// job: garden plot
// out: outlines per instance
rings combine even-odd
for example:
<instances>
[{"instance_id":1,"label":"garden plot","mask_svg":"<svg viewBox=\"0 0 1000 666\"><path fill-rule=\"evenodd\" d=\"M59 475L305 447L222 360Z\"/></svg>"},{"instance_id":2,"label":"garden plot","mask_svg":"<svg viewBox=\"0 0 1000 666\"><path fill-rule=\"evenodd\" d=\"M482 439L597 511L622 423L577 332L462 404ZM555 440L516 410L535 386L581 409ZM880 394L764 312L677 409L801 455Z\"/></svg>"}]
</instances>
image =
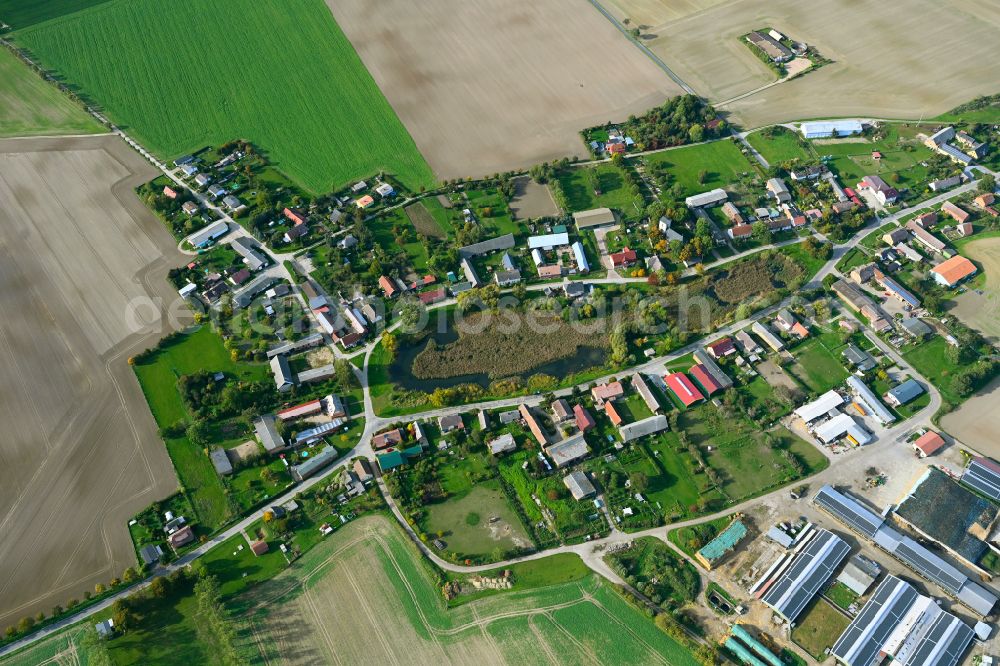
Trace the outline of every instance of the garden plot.
<instances>
[{"instance_id":1,"label":"garden plot","mask_svg":"<svg viewBox=\"0 0 1000 666\"><path fill-rule=\"evenodd\" d=\"M439 178L488 175L570 155L585 156L585 147L578 133L580 129L642 112L681 92L678 86L595 9L572 0L553 0L542 4L525 0L421 1L391 0L374 4L365 0L327 1L331 11Z\"/></svg>"},{"instance_id":2,"label":"garden plot","mask_svg":"<svg viewBox=\"0 0 1000 666\"><path fill-rule=\"evenodd\" d=\"M125 523L135 512L175 491L177 480L126 358L153 344L170 328L160 322L161 308L152 298L169 304L178 298L165 282L167 267L180 262L173 239L133 194L133 187L151 178L154 170L115 136L72 139L0 140L0 226L4 231L0 252L0 307L9 314L0 325L0 422L5 437L0 457L0 525L5 533L0 545L0 627L15 624L22 617L44 612L118 576L137 561Z\"/></svg>"}]
</instances>

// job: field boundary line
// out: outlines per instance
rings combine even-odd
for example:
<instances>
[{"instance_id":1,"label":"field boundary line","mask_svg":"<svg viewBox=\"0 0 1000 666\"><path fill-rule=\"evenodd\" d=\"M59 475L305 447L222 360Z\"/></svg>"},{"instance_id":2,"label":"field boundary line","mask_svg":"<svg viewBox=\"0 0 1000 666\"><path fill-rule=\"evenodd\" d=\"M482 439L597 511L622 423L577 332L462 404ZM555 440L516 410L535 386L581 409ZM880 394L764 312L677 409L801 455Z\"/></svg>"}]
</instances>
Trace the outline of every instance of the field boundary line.
<instances>
[{"instance_id":1,"label":"field boundary line","mask_svg":"<svg viewBox=\"0 0 1000 666\"><path fill-rule=\"evenodd\" d=\"M594 7L608 20L634 45L656 65L663 71L685 92L692 95L697 95L694 89L685 82L660 58L647 47L634 38L606 8L597 0L589 0L590 4Z\"/></svg>"}]
</instances>

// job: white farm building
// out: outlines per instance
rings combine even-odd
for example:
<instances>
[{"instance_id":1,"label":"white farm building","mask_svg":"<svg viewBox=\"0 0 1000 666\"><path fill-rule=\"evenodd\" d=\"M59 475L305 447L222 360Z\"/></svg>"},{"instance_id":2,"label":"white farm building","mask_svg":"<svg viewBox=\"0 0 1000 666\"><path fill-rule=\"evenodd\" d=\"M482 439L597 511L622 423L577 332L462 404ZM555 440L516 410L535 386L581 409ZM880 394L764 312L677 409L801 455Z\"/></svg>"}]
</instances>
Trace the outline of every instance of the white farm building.
<instances>
[{"instance_id":1,"label":"white farm building","mask_svg":"<svg viewBox=\"0 0 1000 666\"><path fill-rule=\"evenodd\" d=\"M839 120L837 121L826 121L806 122L802 123L800 128L802 135L805 139L812 139L836 137L848 136L856 134L860 134L863 130L863 126L860 120Z\"/></svg>"}]
</instances>

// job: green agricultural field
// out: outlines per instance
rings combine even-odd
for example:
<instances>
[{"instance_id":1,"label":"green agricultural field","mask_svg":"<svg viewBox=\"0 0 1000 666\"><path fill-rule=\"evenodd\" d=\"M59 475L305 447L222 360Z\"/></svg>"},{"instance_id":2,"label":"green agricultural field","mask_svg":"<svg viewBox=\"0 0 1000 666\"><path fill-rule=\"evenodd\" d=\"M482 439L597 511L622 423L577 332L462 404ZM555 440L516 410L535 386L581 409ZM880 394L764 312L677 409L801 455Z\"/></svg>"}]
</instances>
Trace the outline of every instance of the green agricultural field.
<instances>
[{"instance_id":1,"label":"green agricultural field","mask_svg":"<svg viewBox=\"0 0 1000 666\"><path fill-rule=\"evenodd\" d=\"M0 48L0 137L95 133L105 131L94 119L53 85L45 81L20 61L8 49ZM5 17L0 7L0 20Z\"/></svg>"},{"instance_id":2,"label":"green agricultural field","mask_svg":"<svg viewBox=\"0 0 1000 666\"><path fill-rule=\"evenodd\" d=\"M407 186L415 189L433 182L432 172L322 0L178 0L167 7L155 0L113 0L15 31L14 40L104 109L115 122L156 153L167 158L243 137L258 146L275 166L308 191L326 192L351 180L383 170L393 173Z\"/></svg>"},{"instance_id":3,"label":"green agricultural field","mask_svg":"<svg viewBox=\"0 0 1000 666\"><path fill-rule=\"evenodd\" d=\"M21 29L59 17L77 12L92 6L101 4L109 0L61 0L55 1L21 0L0 0L0 19L16 30Z\"/></svg>"},{"instance_id":4,"label":"green agricultural field","mask_svg":"<svg viewBox=\"0 0 1000 666\"><path fill-rule=\"evenodd\" d=\"M650 166L660 164L666 167L673 178L671 185L675 184L680 185L682 198L717 188L723 188L736 181L739 174L752 171L753 167L737 146L727 139L709 143L669 150L649 155L642 158ZM704 181L699 178L703 171L705 176Z\"/></svg>"},{"instance_id":5,"label":"green agricultural field","mask_svg":"<svg viewBox=\"0 0 1000 666\"><path fill-rule=\"evenodd\" d=\"M775 127L769 137L767 131L753 132L747 136L747 140L770 164L774 165L795 160L802 162L814 160L815 156L809 148L808 143L804 146L798 134L784 127Z\"/></svg>"},{"instance_id":6,"label":"green agricultural field","mask_svg":"<svg viewBox=\"0 0 1000 666\"><path fill-rule=\"evenodd\" d=\"M288 654L281 648L293 640L301 663L326 663L334 657L344 661L428 663L473 662L541 663L550 659L560 663L607 662L662 663L685 666L697 663L687 649L656 627L650 619L623 600L612 588L593 575L539 588L514 574L514 588L448 609L440 591L441 574L431 569L400 532L383 518L368 518L348 526L303 557L295 567L247 593L250 610L242 617L246 643L260 653L252 662L289 663ZM342 614L342 608L365 608L365 612Z\"/></svg>"}]
</instances>

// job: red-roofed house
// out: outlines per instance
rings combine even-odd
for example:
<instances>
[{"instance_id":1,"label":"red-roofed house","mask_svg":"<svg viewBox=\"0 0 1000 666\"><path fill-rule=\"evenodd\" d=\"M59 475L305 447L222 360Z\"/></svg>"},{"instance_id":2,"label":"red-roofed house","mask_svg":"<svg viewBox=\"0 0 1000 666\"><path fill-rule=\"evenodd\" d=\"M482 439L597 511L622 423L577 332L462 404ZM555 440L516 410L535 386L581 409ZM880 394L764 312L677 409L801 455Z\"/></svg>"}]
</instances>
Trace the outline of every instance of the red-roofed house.
<instances>
[{"instance_id":1,"label":"red-roofed house","mask_svg":"<svg viewBox=\"0 0 1000 666\"><path fill-rule=\"evenodd\" d=\"M176 199L178 195L175 190L168 186L164 186L163 191L163 195L171 199Z\"/></svg>"},{"instance_id":2,"label":"red-roofed house","mask_svg":"<svg viewBox=\"0 0 1000 666\"><path fill-rule=\"evenodd\" d=\"M430 305L436 303L445 299L447 295L446 288L442 287L437 289L418 294L418 297L424 305Z\"/></svg>"},{"instance_id":3,"label":"red-roofed house","mask_svg":"<svg viewBox=\"0 0 1000 666\"><path fill-rule=\"evenodd\" d=\"M580 404L575 405L573 410L576 421L577 428L582 432L592 429L596 424L593 418L585 408Z\"/></svg>"},{"instance_id":4,"label":"red-roofed house","mask_svg":"<svg viewBox=\"0 0 1000 666\"><path fill-rule=\"evenodd\" d=\"M958 206L949 201L947 201L942 204L941 211L954 219L957 223L961 224L966 222L970 215L969 213Z\"/></svg>"},{"instance_id":5,"label":"red-roofed house","mask_svg":"<svg viewBox=\"0 0 1000 666\"><path fill-rule=\"evenodd\" d=\"M400 428L396 428L387 432L374 435L371 441L372 448L377 450L401 444L404 438L403 432Z\"/></svg>"},{"instance_id":6,"label":"red-roofed house","mask_svg":"<svg viewBox=\"0 0 1000 666\"><path fill-rule=\"evenodd\" d=\"M719 359L737 352L733 341L730 337L726 337L706 345L706 350L715 358Z\"/></svg>"},{"instance_id":7,"label":"red-roofed house","mask_svg":"<svg viewBox=\"0 0 1000 666\"><path fill-rule=\"evenodd\" d=\"M964 222L966 223L957 224L956 229L960 235L964 237L971 236L974 232L974 228L971 222Z\"/></svg>"},{"instance_id":8,"label":"red-roofed house","mask_svg":"<svg viewBox=\"0 0 1000 666\"><path fill-rule=\"evenodd\" d=\"M976 197L974 200L975 205L981 208L985 208L992 205L996 202L996 196L992 193L983 193Z\"/></svg>"},{"instance_id":9,"label":"red-roofed house","mask_svg":"<svg viewBox=\"0 0 1000 666\"><path fill-rule=\"evenodd\" d=\"M809 332L807 328L799 322L797 322L789 329L791 333L797 336L798 338L803 339L809 336Z\"/></svg>"},{"instance_id":10,"label":"red-roofed house","mask_svg":"<svg viewBox=\"0 0 1000 666\"><path fill-rule=\"evenodd\" d=\"M322 403L319 399L284 409L276 413L277 418L282 421L286 421L316 414L322 411Z\"/></svg>"},{"instance_id":11,"label":"red-roofed house","mask_svg":"<svg viewBox=\"0 0 1000 666\"><path fill-rule=\"evenodd\" d=\"M708 372L706 368L700 364L695 364L688 371L709 396L723 389Z\"/></svg>"},{"instance_id":12,"label":"red-roofed house","mask_svg":"<svg viewBox=\"0 0 1000 666\"><path fill-rule=\"evenodd\" d=\"M913 443L913 448L921 459L932 455L942 448L945 443L943 439L938 433L928 430L925 434L920 437Z\"/></svg>"},{"instance_id":13,"label":"red-roofed house","mask_svg":"<svg viewBox=\"0 0 1000 666\"><path fill-rule=\"evenodd\" d=\"M918 215L914 220L919 226L927 230L937 224L938 219L937 212L933 211Z\"/></svg>"},{"instance_id":14,"label":"red-roofed house","mask_svg":"<svg viewBox=\"0 0 1000 666\"><path fill-rule=\"evenodd\" d=\"M602 406L607 401L612 401L624 396L624 391L620 381L616 381L611 383L596 386L591 389L592 397L597 406Z\"/></svg>"},{"instance_id":15,"label":"red-roofed house","mask_svg":"<svg viewBox=\"0 0 1000 666\"><path fill-rule=\"evenodd\" d=\"M608 153L613 155L616 154L624 154L626 151L626 147L624 143L610 143L610 142L606 144L605 148Z\"/></svg>"},{"instance_id":16,"label":"red-roofed house","mask_svg":"<svg viewBox=\"0 0 1000 666\"><path fill-rule=\"evenodd\" d=\"M665 376L665 380L668 386L678 399L683 403L686 408L705 398L702 394L684 373L676 372Z\"/></svg>"},{"instance_id":17,"label":"red-roofed house","mask_svg":"<svg viewBox=\"0 0 1000 666\"><path fill-rule=\"evenodd\" d=\"M604 403L604 409L607 415L613 424L613 425L618 426L622 424L623 420L621 416L615 408L614 406L614 402L610 401Z\"/></svg>"},{"instance_id":18,"label":"red-roofed house","mask_svg":"<svg viewBox=\"0 0 1000 666\"><path fill-rule=\"evenodd\" d=\"M626 247L622 251L610 254L612 266L616 268L621 267L627 267L636 263L637 259L637 255L635 251Z\"/></svg>"},{"instance_id":19,"label":"red-roofed house","mask_svg":"<svg viewBox=\"0 0 1000 666\"><path fill-rule=\"evenodd\" d=\"M261 556L269 551L269 547L266 541L262 540L258 540L250 544L250 549L252 553L256 556Z\"/></svg>"},{"instance_id":20,"label":"red-roofed house","mask_svg":"<svg viewBox=\"0 0 1000 666\"><path fill-rule=\"evenodd\" d=\"M748 224L743 224L739 225L735 225L726 231L732 239L746 238L752 235L753 229L752 225Z\"/></svg>"},{"instance_id":21,"label":"red-roofed house","mask_svg":"<svg viewBox=\"0 0 1000 666\"><path fill-rule=\"evenodd\" d=\"M390 278L384 275L379 278L379 285L388 299L392 297L399 291L394 281Z\"/></svg>"},{"instance_id":22,"label":"red-roofed house","mask_svg":"<svg viewBox=\"0 0 1000 666\"><path fill-rule=\"evenodd\" d=\"M307 219L303 213L295 209L285 207L282 214L295 225L293 226L298 226L306 223Z\"/></svg>"}]
</instances>

